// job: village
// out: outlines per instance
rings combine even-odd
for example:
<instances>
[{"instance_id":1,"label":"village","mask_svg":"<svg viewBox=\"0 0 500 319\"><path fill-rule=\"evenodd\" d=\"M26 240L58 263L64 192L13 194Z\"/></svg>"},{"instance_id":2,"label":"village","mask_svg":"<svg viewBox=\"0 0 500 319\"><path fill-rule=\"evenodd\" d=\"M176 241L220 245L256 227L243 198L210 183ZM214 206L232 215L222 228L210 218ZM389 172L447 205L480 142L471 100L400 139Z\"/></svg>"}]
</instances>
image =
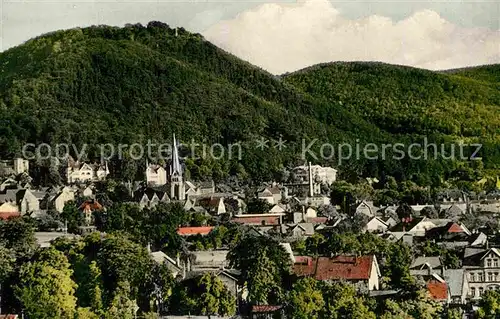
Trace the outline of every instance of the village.
<instances>
[{"instance_id":1,"label":"village","mask_svg":"<svg viewBox=\"0 0 500 319\"><path fill-rule=\"evenodd\" d=\"M327 233L349 226L351 230L360 234L370 233L390 243L402 243L412 249L430 244L440 252L432 254L414 254L409 269L410 275L423 282L430 297L444 307L458 309L463 316L474 313L477 302L488 290L500 290L500 248L495 248L495 233L482 227L468 228L462 221L465 214L486 215L496 217L500 211L500 194L493 193L474 198L450 190L435 204L375 206L372 200L356 200L348 213L342 205L335 205L326 189L338 182L336 169L308 163L293 168L294 183L265 183L250 194L226 185L218 185L211 181L198 182L186 180L177 148L173 148L172 161L166 166L148 163L144 180L123 186L129 192L127 204L136 205L139 210L152 209L161 204L178 203L186 211L203 217L201 222L178 226L177 233L187 245L191 258L181 258L179 254L170 255L154 245L147 244L148 251L155 262L166 266L177 280L187 280L201 274L210 273L219 278L231 293L239 309L248 299L248 290L240 279L240 269L233 269L228 258L229 246L222 244L217 247L200 244L204 237L210 236L221 223L245 227L248 236L276 239L288 255L292 275L328 282L340 281L360 287L371 297L382 299L398 295L400 291L384 284L384 274L376 255L357 253L303 254L309 252L302 246L321 239ZM2 162L3 177L0 184L0 219L4 221L24 216L43 220L48 215L63 214L68 204L73 204L84 217L79 224L68 227L68 221L61 218L52 226L36 230L35 237L40 247L49 247L54 239L62 237L73 238L99 231L99 215L105 215L108 209L106 201L100 201L98 184L112 177L106 163L96 164L68 160L65 169L65 184L58 187L35 188L30 184L29 161L17 158ZM283 304L252 304L250 311L251 317L268 318L282 312ZM451 250L456 258L451 262L443 253Z\"/></svg>"}]
</instances>

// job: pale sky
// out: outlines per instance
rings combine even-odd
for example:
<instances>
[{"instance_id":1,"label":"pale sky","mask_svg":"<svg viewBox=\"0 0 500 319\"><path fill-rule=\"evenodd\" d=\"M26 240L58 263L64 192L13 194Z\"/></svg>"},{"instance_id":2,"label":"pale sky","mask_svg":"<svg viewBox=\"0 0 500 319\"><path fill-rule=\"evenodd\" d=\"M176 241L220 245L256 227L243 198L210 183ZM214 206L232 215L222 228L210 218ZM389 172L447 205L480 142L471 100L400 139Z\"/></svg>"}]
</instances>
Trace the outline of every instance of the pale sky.
<instances>
[{"instance_id":1,"label":"pale sky","mask_svg":"<svg viewBox=\"0 0 500 319\"><path fill-rule=\"evenodd\" d=\"M4 0L1 6L1 49L5 50L38 35L56 30L102 24L121 26L127 23L146 23L152 20L162 21L173 27L181 26L190 31L201 33L209 40L240 57L269 71L277 74L302 68L319 62L373 60L432 69L444 69L491 63L500 63L500 0L492 1L477 0L473 1L426 1L390 0L378 1L280 0L269 2L263 0L245 1L204 0L192 1L168 0L147 1L143 0L116 1L86 0L81 1L15 0Z\"/></svg>"}]
</instances>

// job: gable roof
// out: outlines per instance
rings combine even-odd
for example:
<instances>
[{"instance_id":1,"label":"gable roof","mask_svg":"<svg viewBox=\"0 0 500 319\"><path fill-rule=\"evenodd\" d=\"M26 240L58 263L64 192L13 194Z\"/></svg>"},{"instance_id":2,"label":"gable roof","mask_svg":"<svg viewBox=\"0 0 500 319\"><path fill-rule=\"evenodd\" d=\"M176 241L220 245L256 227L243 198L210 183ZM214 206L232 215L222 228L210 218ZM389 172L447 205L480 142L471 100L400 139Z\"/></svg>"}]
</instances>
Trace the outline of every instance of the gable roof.
<instances>
[{"instance_id":1,"label":"gable roof","mask_svg":"<svg viewBox=\"0 0 500 319\"><path fill-rule=\"evenodd\" d=\"M489 250L485 252L483 256L482 255L481 260L488 256L491 252L492 252L498 256L499 257L500 257L500 253L497 248L490 248Z\"/></svg>"},{"instance_id":2,"label":"gable roof","mask_svg":"<svg viewBox=\"0 0 500 319\"><path fill-rule=\"evenodd\" d=\"M87 200L82 203L78 208L79 210L88 211L102 210L103 208L103 207L97 200L91 199L92 200Z\"/></svg>"},{"instance_id":3,"label":"gable roof","mask_svg":"<svg viewBox=\"0 0 500 319\"><path fill-rule=\"evenodd\" d=\"M465 275L464 269L447 269L444 276L449 288L451 296L462 296L463 294Z\"/></svg>"},{"instance_id":4,"label":"gable roof","mask_svg":"<svg viewBox=\"0 0 500 319\"><path fill-rule=\"evenodd\" d=\"M430 294L432 299L437 300L447 300L448 298L448 286L446 282L441 282L432 280L427 283L427 290L428 290Z\"/></svg>"},{"instance_id":5,"label":"gable roof","mask_svg":"<svg viewBox=\"0 0 500 319\"><path fill-rule=\"evenodd\" d=\"M177 229L177 233L181 236L198 235L206 235L210 233L214 228L213 226L204 226L200 227L181 227Z\"/></svg>"},{"instance_id":6,"label":"gable roof","mask_svg":"<svg viewBox=\"0 0 500 319\"><path fill-rule=\"evenodd\" d=\"M310 276L318 280L367 280L370 278L373 264L376 268L376 260L375 256L359 256L361 257L341 255L332 258L324 257L318 257L305 264L295 264L292 271L298 276Z\"/></svg>"},{"instance_id":7,"label":"gable roof","mask_svg":"<svg viewBox=\"0 0 500 319\"><path fill-rule=\"evenodd\" d=\"M405 231L409 231L412 229L418 224L427 218L424 217L422 218L413 218L409 221L411 222L405 223L401 222L399 223L391 229L391 232L399 232L403 231L403 228Z\"/></svg>"},{"instance_id":8,"label":"gable roof","mask_svg":"<svg viewBox=\"0 0 500 319\"><path fill-rule=\"evenodd\" d=\"M441 257L437 256L425 257L420 256L422 257L417 257L413 262L410 267L410 269L417 269L417 268L421 269L425 266L427 265L432 268L437 268L442 267Z\"/></svg>"}]
</instances>

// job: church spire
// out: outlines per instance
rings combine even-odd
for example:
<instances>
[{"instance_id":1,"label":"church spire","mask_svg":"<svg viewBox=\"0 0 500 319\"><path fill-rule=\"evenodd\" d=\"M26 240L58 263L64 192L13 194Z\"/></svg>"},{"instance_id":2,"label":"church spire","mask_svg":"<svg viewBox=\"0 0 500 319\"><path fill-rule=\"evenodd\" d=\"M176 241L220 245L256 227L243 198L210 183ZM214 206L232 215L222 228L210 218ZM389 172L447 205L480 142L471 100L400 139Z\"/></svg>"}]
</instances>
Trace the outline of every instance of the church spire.
<instances>
[{"instance_id":1,"label":"church spire","mask_svg":"<svg viewBox=\"0 0 500 319\"><path fill-rule=\"evenodd\" d=\"M173 143L172 158L171 173L172 175L176 174L177 176L182 177L182 169L180 163L178 149L178 145L176 141L175 134L173 134Z\"/></svg>"}]
</instances>

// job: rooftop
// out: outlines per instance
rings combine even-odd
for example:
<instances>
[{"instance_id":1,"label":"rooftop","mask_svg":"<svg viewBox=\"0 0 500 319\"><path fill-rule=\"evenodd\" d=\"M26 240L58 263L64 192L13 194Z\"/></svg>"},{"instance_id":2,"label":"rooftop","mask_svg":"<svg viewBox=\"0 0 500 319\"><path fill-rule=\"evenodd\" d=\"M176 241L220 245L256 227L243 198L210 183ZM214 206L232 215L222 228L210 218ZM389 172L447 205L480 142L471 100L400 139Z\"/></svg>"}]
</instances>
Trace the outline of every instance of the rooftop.
<instances>
[{"instance_id":1,"label":"rooftop","mask_svg":"<svg viewBox=\"0 0 500 319\"><path fill-rule=\"evenodd\" d=\"M331 258L323 257L314 258L303 263L296 263L293 268L294 273L299 276L311 276L318 280L337 280L341 279L348 280L366 280L370 278L372 267L374 263L374 256L348 256L342 255ZM304 258L302 256L299 260Z\"/></svg>"}]
</instances>

